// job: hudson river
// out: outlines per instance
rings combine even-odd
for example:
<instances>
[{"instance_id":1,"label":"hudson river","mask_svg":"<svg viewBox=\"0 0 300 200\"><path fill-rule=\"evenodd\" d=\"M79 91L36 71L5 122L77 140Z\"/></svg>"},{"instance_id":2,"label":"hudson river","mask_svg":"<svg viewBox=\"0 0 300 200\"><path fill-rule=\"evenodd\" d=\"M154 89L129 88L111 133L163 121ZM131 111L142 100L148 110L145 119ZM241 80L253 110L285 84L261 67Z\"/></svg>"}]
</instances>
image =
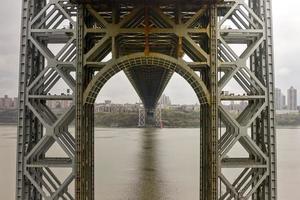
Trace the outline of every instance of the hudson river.
<instances>
[{"instance_id":1,"label":"hudson river","mask_svg":"<svg viewBox=\"0 0 300 200\"><path fill-rule=\"evenodd\" d=\"M197 200L199 183L198 179L199 175L199 129L161 129L157 130L143 129L108 129L96 128L95 137L95 191L96 199L107 200L190 200ZM296 200L300 199L300 192L298 191L300 183L300 129L277 129L278 157L278 186L279 200ZM14 199L15 179L16 133L16 126L0 126L0 199L10 200ZM56 155L52 153L59 150L55 147L49 151L49 156ZM57 171L64 177L68 171Z\"/></svg>"}]
</instances>

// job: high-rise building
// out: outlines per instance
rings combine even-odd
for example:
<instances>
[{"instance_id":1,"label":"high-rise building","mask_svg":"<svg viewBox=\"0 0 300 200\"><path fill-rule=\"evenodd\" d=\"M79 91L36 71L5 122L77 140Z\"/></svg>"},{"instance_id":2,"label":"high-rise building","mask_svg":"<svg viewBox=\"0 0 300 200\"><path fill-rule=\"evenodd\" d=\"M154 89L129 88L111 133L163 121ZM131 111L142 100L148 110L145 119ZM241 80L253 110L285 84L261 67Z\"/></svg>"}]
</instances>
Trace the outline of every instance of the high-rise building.
<instances>
[{"instance_id":1,"label":"high-rise building","mask_svg":"<svg viewBox=\"0 0 300 200\"><path fill-rule=\"evenodd\" d=\"M282 94L280 89L279 88L275 88L275 109L277 110L281 110L282 108Z\"/></svg>"},{"instance_id":2,"label":"high-rise building","mask_svg":"<svg viewBox=\"0 0 300 200\"><path fill-rule=\"evenodd\" d=\"M166 107L170 106L171 105L171 101L169 96L167 96L164 94L163 94L160 99L159 102L159 103L163 108Z\"/></svg>"},{"instance_id":3,"label":"high-rise building","mask_svg":"<svg viewBox=\"0 0 300 200\"><path fill-rule=\"evenodd\" d=\"M3 110L10 109L16 109L17 107L17 103L18 99L16 98L11 98L7 95L3 95L5 96L2 98L0 98L0 109L5 109Z\"/></svg>"},{"instance_id":4,"label":"high-rise building","mask_svg":"<svg viewBox=\"0 0 300 200\"><path fill-rule=\"evenodd\" d=\"M282 94L281 97L281 109L284 109L286 106L286 96Z\"/></svg>"},{"instance_id":5,"label":"high-rise building","mask_svg":"<svg viewBox=\"0 0 300 200\"><path fill-rule=\"evenodd\" d=\"M297 110L297 91L294 87L290 87L287 91L287 101L288 109L291 110Z\"/></svg>"},{"instance_id":6,"label":"high-rise building","mask_svg":"<svg viewBox=\"0 0 300 200\"><path fill-rule=\"evenodd\" d=\"M277 88L275 88L275 106L276 110L281 110L285 108L286 106L286 97L281 91L281 89Z\"/></svg>"}]
</instances>

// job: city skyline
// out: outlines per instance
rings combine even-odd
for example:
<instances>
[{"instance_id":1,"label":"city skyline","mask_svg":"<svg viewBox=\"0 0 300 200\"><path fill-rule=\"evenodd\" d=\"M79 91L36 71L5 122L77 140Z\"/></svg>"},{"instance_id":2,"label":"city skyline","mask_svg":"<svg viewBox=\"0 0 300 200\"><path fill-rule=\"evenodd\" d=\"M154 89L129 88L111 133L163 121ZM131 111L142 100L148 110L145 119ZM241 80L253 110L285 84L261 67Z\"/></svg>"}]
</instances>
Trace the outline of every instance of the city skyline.
<instances>
[{"instance_id":1,"label":"city skyline","mask_svg":"<svg viewBox=\"0 0 300 200\"><path fill-rule=\"evenodd\" d=\"M297 91L298 89L293 86L289 86L291 87L285 91L287 92L285 94L282 89L278 87L275 88L275 106L276 110L288 109L289 110L297 110L298 104L299 106L297 95L298 97ZM97 98L96 104L100 104L106 102L104 101L109 101L114 103L117 104L132 104L141 103L140 97L136 96L137 100L135 101L129 101L123 102L113 101L111 97L99 95L98 100ZM159 102L162 104L177 105L193 105L198 103L173 103L173 97L165 94L166 93L163 93L160 98ZM18 97L14 96L10 96L6 94L0 94L0 109L5 108L4 104L5 104L3 99L7 98L12 101L16 101ZM292 102L297 102L295 103L293 108L289 107L289 99L292 97L289 97L289 90L292 90L290 89L295 89L295 94L293 98L297 99ZM53 109L57 104L64 105L68 107L71 105L67 102L65 104L63 100L58 102L50 102L46 104ZM67 94L65 93L61 93L61 95L70 95L66 89ZM227 91L222 92L225 94L226 93L230 93ZM11 106L15 108L15 105Z\"/></svg>"},{"instance_id":2,"label":"city skyline","mask_svg":"<svg viewBox=\"0 0 300 200\"><path fill-rule=\"evenodd\" d=\"M286 92L287 93L283 93L283 89L282 91L281 88L276 87L275 90L275 106L276 110L299 110L298 105L299 105L298 100L299 99L298 96L297 88L294 88L294 86L290 86L289 90L288 88Z\"/></svg>"},{"instance_id":3,"label":"city skyline","mask_svg":"<svg viewBox=\"0 0 300 200\"><path fill-rule=\"evenodd\" d=\"M11 109L17 109L17 97L9 97L8 95L4 95L1 97L0 95L0 109L8 110Z\"/></svg>"},{"instance_id":4,"label":"city skyline","mask_svg":"<svg viewBox=\"0 0 300 200\"><path fill-rule=\"evenodd\" d=\"M280 1L273 1L274 13L274 29L275 51L275 64L276 86L280 86L285 92L291 84L300 89L300 82L297 77L300 72L300 68L298 66L298 54L300 48L297 42L300 31L300 27L294 25L300 23L300 19L297 15L300 2L291 0L287 0L285 4L280 4ZM0 21L6 28L1 31L0 36L0 86L1 84L0 95L8 94L10 96L17 96L17 86L19 63L19 46L20 18L21 2L17 1L12 1L8 3L3 1L0 11L6 17L0 19ZM119 73L104 87L99 96L99 101L106 99L109 97L114 101L122 103L136 101L139 99L136 93L124 74L125 73ZM179 75L175 74L171 80L164 93L173 97L173 102L182 104L187 103L197 103L197 98L192 89ZM287 65L287 60L289 61Z\"/></svg>"},{"instance_id":5,"label":"city skyline","mask_svg":"<svg viewBox=\"0 0 300 200\"><path fill-rule=\"evenodd\" d=\"M3 109L3 110L10 109L17 109L17 103L18 97L11 97L7 95L8 94L2 95L0 93L0 110ZM66 109L70 107L72 102L73 101L67 100L51 100L46 102L46 105L51 109ZM160 105L162 109L163 108L173 105L178 105L182 106L189 105L195 105L199 106L199 104L198 103L194 104L172 104L171 98L163 93L160 98L158 105ZM113 105L141 105L141 101L121 103L117 102L114 102L108 98L102 101L99 101L95 103L95 108L100 105L112 104ZM62 95L67 95L63 93Z\"/></svg>"}]
</instances>

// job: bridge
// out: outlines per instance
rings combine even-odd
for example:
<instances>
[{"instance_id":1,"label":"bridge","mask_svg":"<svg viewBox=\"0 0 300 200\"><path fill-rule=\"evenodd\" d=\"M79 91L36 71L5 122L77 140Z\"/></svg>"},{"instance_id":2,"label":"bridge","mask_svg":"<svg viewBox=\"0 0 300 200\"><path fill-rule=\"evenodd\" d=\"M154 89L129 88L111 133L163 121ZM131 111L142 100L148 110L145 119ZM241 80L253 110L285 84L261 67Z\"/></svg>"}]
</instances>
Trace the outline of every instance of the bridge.
<instances>
[{"instance_id":1,"label":"bridge","mask_svg":"<svg viewBox=\"0 0 300 200\"><path fill-rule=\"evenodd\" d=\"M199 199L204 200L247 200L277 200L276 151L276 142L274 112L274 80L272 14L271 0L184 0L147 0L143 1L131 0L71 0L23 0L21 37L20 48L18 137L17 142L16 200L44 199L51 200L63 199L94 200L94 103L99 92L109 79L120 71L124 71L143 103L149 119L156 108L158 100L174 73L181 75L194 90L201 106L200 113L200 176ZM61 100L74 102L64 114L58 115L47 106L48 101ZM245 102L245 109L236 116L231 115L223 106L230 101ZM246 152L246 156L230 156L229 152L238 145ZM72 95L54 94L63 85L73 91ZM64 154L51 155L48 153L54 146L60 148ZM233 91L227 92L229 84L235 84L242 92ZM58 169L68 170L68 176L61 177ZM75 120L75 134L71 133L69 126ZM229 177L225 170L234 171L235 177Z\"/></svg>"}]
</instances>

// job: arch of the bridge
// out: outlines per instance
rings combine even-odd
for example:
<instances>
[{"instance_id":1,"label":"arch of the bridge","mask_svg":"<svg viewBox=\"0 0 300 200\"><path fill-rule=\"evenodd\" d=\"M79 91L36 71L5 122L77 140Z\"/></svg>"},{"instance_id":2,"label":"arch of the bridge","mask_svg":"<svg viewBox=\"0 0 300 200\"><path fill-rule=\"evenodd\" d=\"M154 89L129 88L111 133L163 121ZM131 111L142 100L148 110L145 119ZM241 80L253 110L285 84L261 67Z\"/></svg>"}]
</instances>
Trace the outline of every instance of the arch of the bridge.
<instances>
[{"instance_id":1,"label":"arch of the bridge","mask_svg":"<svg viewBox=\"0 0 300 200\"><path fill-rule=\"evenodd\" d=\"M143 53L135 53L133 54L127 55L108 63L107 65L96 74L88 85L84 93L84 104L94 104L97 97L99 93L102 88L110 78L119 72L123 70L130 69L134 67L144 66L153 67L161 67L175 72L182 76L189 84L195 92L198 98L200 104L210 104L210 94L205 84L197 74L182 60L176 59L170 56L164 54L156 53L150 53L148 56Z\"/></svg>"}]
</instances>

